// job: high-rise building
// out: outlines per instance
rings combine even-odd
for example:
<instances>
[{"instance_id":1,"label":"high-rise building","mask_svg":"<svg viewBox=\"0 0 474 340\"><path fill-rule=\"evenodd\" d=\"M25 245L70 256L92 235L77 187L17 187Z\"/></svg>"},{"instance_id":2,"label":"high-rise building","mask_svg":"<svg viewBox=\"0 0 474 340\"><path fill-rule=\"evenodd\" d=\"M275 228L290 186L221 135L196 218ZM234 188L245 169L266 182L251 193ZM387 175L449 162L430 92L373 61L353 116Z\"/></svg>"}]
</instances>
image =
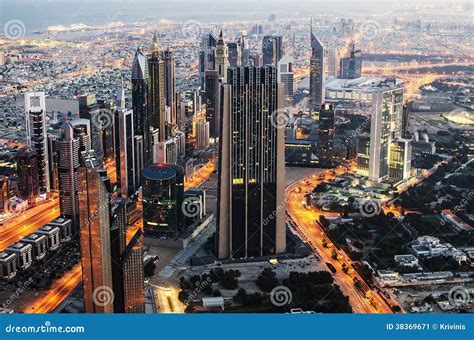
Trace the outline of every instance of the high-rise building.
<instances>
[{"instance_id":1,"label":"high-rise building","mask_svg":"<svg viewBox=\"0 0 474 340\"><path fill-rule=\"evenodd\" d=\"M113 298L112 265L110 251L110 213L109 192L106 184L108 179L104 171L100 169L100 162L96 159L93 151L81 152L81 166L77 172L78 180L78 195L80 222L81 259L84 296L84 308L86 313L114 313ZM101 294L110 295L107 300L103 301L99 298Z\"/></svg>"},{"instance_id":2,"label":"high-rise building","mask_svg":"<svg viewBox=\"0 0 474 340\"><path fill-rule=\"evenodd\" d=\"M58 155L56 143L57 139L58 139L56 135L48 134L47 139L48 151L50 179L50 189L54 191L59 191L58 174Z\"/></svg>"},{"instance_id":3,"label":"high-rise building","mask_svg":"<svg viewBox=\"0 0 474 340\"><path fill-rule=\"evenodd\" d=\"M227 44L228 52L228 56L229 66L232 67L237 67L241 66L242 55L241 51L241 47L239 43L240 42L228 42Z\"/></svg>"},{"instance_id":4,"label":"high-rise building","mask_svg":"<svg viewBox=\"0 0 474 340\"><path fill-rule=\"evenodd\" d=\"M349 56L341 58L340 63L340 78L345 79L353 79L360 78L362 73L362 54L361 50L355 50L355 46L356 45L352 44L352 48Z\"/></svg>"},{"instance_id":5,"label":"high-rise building","mask_svg":"<svg viewBox=\"0 0 474 340\"><path fill-rule=\"evenodd\" d=\"M282 89L277 82L277 71L275 66L243 67L229 69L227 83L222 86L222 103L221 130L219 156L218 214L217 254L219 258L242 258L275 254L284 252L286 247L285 226L284 180L285 176L284 136L285 130L276 124L282 114Z\"/></svg>"},{"instance_id":6,"label":"high-rise building","mask_svg":"<svg viewBox=\"0 0 474 340\"><path fill-rule=\"evenodd\" d=\"M315 35L312 30L312 22L310 29L311 45L310 70L310 87L309 96L310 110L311 112L318 111L325 99L324 97L325 91L325 48L321 41Z\"/></svg>"},{"instance_id":7,"label":"high-rise building","mask_svg":"<svg viewBox=\"0 0 474 340\"><path fill-rule=\"evenodd\" d=\"M61 136L56 142L58 154L58 171L59 193L59 202L61 214L66 216L73 221L73 224L77 229L79 213L77 195L78 186L77 179L77 173L80 163L81 152L91 150L90 121L85 119L75 119L64 123L61 129Z\"/></svg>"},{"instance_id":8,"label":"high-rise building","mask_svg":"<svg viewBox=\"0 0 474 340\"><path fill-rule=\"evenodd\" d=\"M276 66L284 54L284 50L282 36L271 35L267 35L263 37L262 45L263 65L272 65Z\"/></svg>"},{"instance_id":9,"label":"high-rise building","mask_svg":"<svg viewBox=\"0 0 474 340\"><path fill-rule=\"evenodd\" d=\"M38 180L40 192L45 193L50 190L49 165L47 139L46 114L45 96L44 92L26 92L24 96L25 102L25 114L27 138L27 145L35 151L37 159Z\"/></svg>"},{"instance_id":10,"label":"high-rise building","mask_svg":"<svg viewBox=\"0 0 474 340\"><path fill-rule=\"evenodd\" d=\"M82 119L86 119L90 121L91 135L91 148L94 150L99 161L103 163L104 157L103 134L103 128L110 123L111 124L113 119L112 112L100 108L100 107L96 100L95 94L86 94L79 97L79 117Z\"/></svg>"},{"instance_id":11,"label":"high-rise building","mask_svg":"<svg viewBox=\"0 0 474 340\"><path fill-rule=\"evenodd\" d=\"M216 46L215 57L215 61L216 69L219 75L220 80L221 79L226 79L227 73L227 69L229 65L228 56L228 48L223 38L223 33L221 29L218 41Z\"/></svg>"},{"instance_id":12,"label":"high-rise building","mask_svg":"<svg viewBox=\"0 0 474 340\"><path fill-rule=\"evenodd\" d=\"M139 47L135 53L135 54L132 64L132 73L131 77L132 85L132 107L134 122L134 136L142 136L143 146L143 153L142 158L146 164L149 160L150 146L149 121L147 111L147 86L148 72L147 59Z\"/></svg>"},{"instance_id":13,"label":"high-rise building","mask_svg":"<svg viewBox=\"0 0 474 340\"><path fill-rule=\"evenodd\" d=\"M288 107L293 105L294 85L294 75L292 65L293 67L293 58L287 54L281 58L281 59L278 63L278 83L283 85L283 90L284 88L283 94L284 106Z\"/></svg>"},{"instance_id":14,"label":"high-rise building","mask_svg":"<svg viewBox=\"0 0 474 340\"><path fill-rule=\"evenodd\" d=\"M154 160L153 158L154 163L162 163L177 164L178 158L178 145L177 141L173 136L165 141L161 142L157 142L154 146Z\"/></svg>"},{"instance_id":15,"label":"high-rise building","mask_svg":"<svg viewBox=\"0 0 474 340\"><path fill-rule=\"evenodd\" d=\"M206 88L203 100L205 105L206 119L209 123L210 137L214 139L217 139L219 135L219 123L220 101L220 90L219 75L217 71L213 70L208 70L210 71L206 71L205 79L206 83Z\"/></svg>"},{"instance_id":16,"label":"high-rise building","mask_svg":"<svg viewBox=\"0 0 474 340\"><path fill-rule=\"evenodd\" d=\"M40 191L38 173L37 161L38 157L35 151L29 147L27 147L19 151L17 165L17 174L19 179L18 184L18 188L20 197L24 200L30 203L34 203Z\"/></svg>"},{"instance_id":17,"label":"high-rise building","mask_svg":"<svg viewBox=\"0 0 474 340\"><path fill-rule=\"evenodd\" d=\"M203 35L201 43L200 42L199 61L200 83L201 91L205 91L205 72L208 70L216 70L215 63L216 54L217 38L212 33L208 33Z\"/></svg>"},{"instance_id":18,"label":"high-rise building","mask_svg":"<svg viewBox=\"0 0 474 340\"><path fill-rule=\"evenodd\" d=\"M142 232L141 228L128 225L128 217L130 206L130 201L123 199L120 196L116 198L111 210L111 222L110 235L114 300L114 313L145 313L144 278Z\"/></svg>"},{"instance_id":19,"label":"high-rise building","mask_svg":"<svg viewBox=\"0 0 474 340\"><path fill-rule=\"evenodd\" d=\"M319 123L318 134L319 138L318 149L318 156L320 165L325 166L332 166L334 159L334 150L335 128L335 113L331 104L323 104L319 112Z\"/></svg>"},{"instance_id":20,"label":"high-rise building","mask_svg":"<svg viewBox=\"0 0 474 340\"><path fill-rule=\"evenodd\" d=\"M135 148L134 127L133 110L127 110L117 109L115 113L115 128L116 162L116 167L117 181L122 193L126 197L132 197L138 189L136 181L137 177L136 172L137 171L135 157L136 153Z\"/></svg>"},{"instance_id":21,"label":"high-rise building","mask_svg":"<svg viewBox=\"0 0 474 340\"><path fill-rule=\"evenodd\" d=\"M184 199L184 169L180 166L163 163L157 163L145 167L142 174L143 177L142 181L143 185L142 189L143 201L143 223L145 236L151 236L160 237L164 236L171 237L178 235L183 228L183 213L182 206Z\"/></svg>"},{"instance_id":22,"label":"high-rise building","mask_svg":"<svg viewBox=\"0 0 474 340\"><path fill-rule=\"evenodd\" d=\"M389 178L398 181L405 180L410 177L412 150L411 139L396 139L398 140L393 140L390 146L390 151L388 171L389 171Z\"/></svg>"},{"instance_id":23,"label":"high-rise building","mask_svg":"<svg viewBox=\"0 0 474 340\"><path fill-rule=\"evenodd\" d=\"M162 58L164 62L165 84L165 105L169 108L170 112L170 119L168 122L170 131L177 125L176 118L176 78L175 71L176 63L174 54L168 45L168 47L166 50L164 50L162 54Z\"/></svg>"},{"instance_id":24,"label":"high-rise building","mask_svg":"<svg viewBox=\"0 0 474 340\"><path fill-rule=\"evenodd\" d=\"M243 66L249 66L250 56L250 49L248 36L245 35L241 36L239 40L239 44L241 52L241 65ZM239 66L241 66L240 65L236 65Z\"/></svg>"},{"instance_id":25,"label":"high-rise building","mask_svg":"<svg viewBox=\"0 0 474 340\"><path fill-rule=\"evenodd\" d=\"M199 149L204 149L208 147L209 145L209 122L208 122L204 120L199 120L196 124L196 147Z\"/></svg>"},{"instance_id":26,"label":"high-rise building","mask_svg":"<svg viewBox=\"0 0 474 340\"><path fill-rule=\"evenodd\" d=\"M167 139L166 131L165 110L165 69L163 60L161 57L159 40L157 34L155 33L151 50L151 54L148 60L149 81L148 84L148 94L147 101L148 99L147 111L150 127L153 128L158 129L158 135L159 141L163 141ZM147 159L145 160L147 163L151 160Z\"/></svg>"}]
</instances>

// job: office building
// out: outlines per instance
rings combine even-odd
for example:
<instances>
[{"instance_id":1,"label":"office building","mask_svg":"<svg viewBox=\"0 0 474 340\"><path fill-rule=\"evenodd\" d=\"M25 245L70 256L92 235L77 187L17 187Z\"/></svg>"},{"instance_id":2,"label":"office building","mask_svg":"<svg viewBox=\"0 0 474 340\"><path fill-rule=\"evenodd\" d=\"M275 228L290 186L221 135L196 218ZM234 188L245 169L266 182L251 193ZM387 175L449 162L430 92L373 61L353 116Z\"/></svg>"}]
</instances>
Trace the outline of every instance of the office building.
<instances>
[{"instance_id":1,"label":"office building","mask_svg":"<svg viewBox=\"0 0 474 340\"><path fill-rule=\"evenodd\" d=\"M59 199L61 214L71 219L76 229L78 225L78 216L79 214L77 196L77 173L80 163L80 158L81 152L91 150L90 120L85 119L75 119L64 123L61 129L61 136L56 142L58 153L58 167Z\"/></svg>"},{"instance_id":2,"label":"office building","mask_svg":"<svg viewBox=\"0 0 474 340\"><path fill-rule=\"evenodd\" d=\"M205 76L205 72L208 70L216 70L215 62L217 42L219 40L211 33L203 34L201 44L200 42L199 59L199 65L200 83L201 91L206 91Z\"/></svg>"},{"instance_id":3,"label":"office building","mask_svg":"<svg viewBox=\"0 0 474 340\"><path fill-rule=\"evenodd\" d=\"M0 278L3 280L9 280L13 279L16 275L17 269L16 265L16 261L17 255L14 253L8 252L2 251L4 252L0 252Z\"/></svg>"},{"instance_id":4,"label":"office building","mask_svg":"<svg viewBox=\"0 0 474 340\"><path fill-rule=\"evenodd\" d=\"M137 178L136 171L140 171L134 167L136 166L135 157L136 154L135 149L133 110L126 110L118 109L115 113L115 132L116 158L115 162L116 166L117 181L123 195L127 197L133 196L138 189L136 181Z\"/></svg>"},{"instance_id":5,"label":"office building","mask_svg":"<svg viewBox=\"0 0 474 340\"><path fill-rule=\"evenodd\" d=\"M33 260L32 250L32 246L29 244L18 242L11 245L5 249L5 252L11 254L16 254L16 268L19 270L24 270L28 269L31 265Z\"/></svg>"},{"instance_id":6,"label":"office building","mask_svg":"<svg viewBox=\"0 0 474 340\"><path fill-rule=\"evenodd\" d=\"M281 58L281 59L278 63L278 83L283 85L283 98L285 107L291 107L293 104L294 87L293 58L287 54Z\"/></svg>"},{"instance_id":7,"label":"office building","mask_svg":"<svg viewBox=\"0 0 474 340\"><path fill-rule=\"evenodd\" d=\"M132 88L132 107L134 123L134 136L142 136L143 148L143 154L141 158L146 162L150 159L148 155L150 151L149 121L147 113L147 86L148 72L147 59L139 47L135 53L132 65L132 72L131 76Z\"/></svg>"},{"instance_id":8,"label":"office building","mask_svg":"<svg viewBox=\"0 0 474 340\"><path fill-rule=\"evenodd\" d=\"M334 164L334 150L335 128L335 113L331 104L323 104L319 112L319 121L318 134L319 138L318 147L318 156L319 162L322 167L328 167Z\"/></svg>"},{"instance_id":9,"label":"office building","mask_svg":"<svg viewBox=\"0 0 474 340\"><path fill-rule=\"evenodd\" d=\"M167 49L162 52L162 57L164 64L164 75L165 79L164 83L165 87L165 104L168 109L169 107L170 116L168 121L167 119L167 125L168 131L167 135L169 136L176 126L177 123L176 118L176 111L177 107L176 102L176 75L175 73L176 63L174 54L168 45Z\"/></svg>"},{"instance_id":10,"label":"office building","mask_svg":"<svg viewBox=\"0 0 474 340\"><path fill-rule=\"evenodd\" d=\"M311 45L310 68L310 79L309 102L311 112L318 111L325 99L324 97L325 91L325 81L326 55L325 48L321 41L315 35L312 30L312 22L311 24L310 31Z\"/></svg>"},{"instance_id":11,"label":"office building","mask_svg":"<svg viewBox=\"0 0 474 340\"><path fill-rule=\"evenodd\" d=\"M285 251L286 245L285 235L284 180L285 176L284 135L285 131L271 122L282 117L274 117L274 114L282 114L282 88L278 86L276 66L265 67L242 67L229 69L227 83L223 85L221 127L219 159L218 210L217 222L218 226L217 240L217 254L219 258L244 258L277 254Z\"/></svg>"},{"instance_id":12,"label":"office building","mask_svg":"<svg viewBox=\"0 0 474 340\"><path fill-rule=\"evenodd\" d=\"M411 139L398 139L392 141L390 146L389 153L390 151L389 159L388 174L389 178L398 181L407 180L410 176L411 167L412 151Z\"/></svg>"},{"instance_id":13,"label":"office building","mask_svg":"<svg viewBox=\"0 0 474 340\"><path fill-rule=\"evenodd\" d=\"M37 168L39 189L41 193L45 193L50 190L49 167L48 149L47 142L46 112L45 97L44 92L26 92L24 96L25 102L25 112L27 139L27 145L35 151L37 160Z\"/></svg>"},{"instance_id":14,"label":"office building","mask_svg":"<svg viewBox=\"0 0 474 340\"><path fill-rule=\"evenodd\" d=\"M72 225L72 221L67 218L59 217L47 223L48 226L55 227L59 228L59 241L62 242L67 242L72 239L73 235Z\"/></svg>"},{"instance_id":15,"label":"office building","mask_svg":"<svg viewBox=\"0 0 474 340\"><path fill-rule=\"evenodd\" d=\"M91 148L95 151L99 161L104 162L104 150L103 139L104 129L109 128L113 123L112 111L108 111L104 109L101 109L96 100L95 94L87 94L79 97L79 118L91 121L90 127Z\"/></svg>"},{"instance_id":16,"label":"office building","mask_svg":"<svg viewBox=\"0 0 474 340\"><path fill-rule=\"evenodd\" d=\"M59 191L58 163L58 155L56 142L57 140L57 136L48 133L47 140L48 150L49 166L50 188L53 191Z\"/></svg>"},{"instance_id":17,"label":"office building","mask_svg":"<svg viewBox=\"0 0 474 340\"><path fill-rule=\"evenodd\" d=\"M81 253L81 257L84 297L84 308L86 313L113 313L113 299L104 303L96 303L97 299L97 294L102 294L101 289L105 292L113 289L112 278L110 248L110 217L109 194L106 183L108 179L105 174L100 168L99 161L96 159L93 151L81 152L81 166L77 172L78 182L78 189Z\"/></svg>"},{"instance_id":18,"label":"office building","mask_svg":"<svg viewBox=\"0 0 474 340\"><path fill-rule=\"evenodd\" d=\"M161 142L157 142L154 146L154 157L153 159L154 163L160 163L177 164L178 158L178 144L176 139L173 137Z\"/></svg>"},{"instance_id":19,"label":"office building","mask_svg":"<svg viewBox=\"0 0 474 340\"><path fill-rule=\"evenodd\" d=\"M196 124L196 148L199 149L204 149L208 147L209 145L210 130L209 125L210 127L209 122L208 122L204 120L199 120Z\"/></svg>"},{"instance_id":20,"label":"office building","mask_svg":"<svg viewBox=\"0 0 474 340\"><path fill-rule=\"evenodd\" d=\"M44 235L47 239L46 246L48 251L54 251L59 248L61 236L60 235L60 228L57 226L53 225L49 225L47 224L36 231L37 234Z\"/></svg>"},{"instance_id":21,"label":"office building","mask_svg":"<svg viewBox=\"0 0 474 340\"><path fill-rule=\"evenodd\" d=\"M143 236L141 228L133 226L128 224L128 218L130 205L130 201L119 196L115 200L111 209L111 226L110 231L113 287L114 297L114 313L145 313L144 271L143 260L143 246L142 242Z\"/></svg>"},{"instance_id":22,"label":"office building","mask_svg":"<svg viewBox=\"0 0 474 340\"><path fill-rule=\"evenodd\" d=\"M356 50L354 44L352 44L352 48L350 52L349 56L341 58L340 63L340 78L345 79L353 79L360 78L362 74L362 54L361 50Z\"/></svg>"},{"instance_id":23,"label":"office building","mask_svg":"<svg viewBox=\"0 0 474 340\"><path fill-rule=\"evenodd\" d=\"M0 215L3 215L8 213L9 190L9 180L7 176L0 175Z\"/></svg>"},{"instance_id":24,"label":"office building","mask_svg":"<svg viewBox=\"0 0 474 340\"><path fill-rule=\"evenodd\" d=\"M228 52L228 56L229 66L232 67L237 67L241 66L242 58L241 47L239 43L240 42L228 42L227 44Z\"/></svg>"},{"instance_id":25,"label":"office building","mask_svg":"<svg viewBox=\"0 0 474 340\"><path fill-rule=\"evenodd\" d=\"M26 236L20 239L20 242L24 244L30 244L32 247L32 259L36 261L37 260L39 260L43 259L46 255L47 247L47 240L46 236L41 234L35 233Z\"/></svg>"},{"instance_id":26,"label":"office building","mask_svg":"<svg viewBox=\"0 0 474 340\"><path fill-rule=\"evenodd\" d=\"M32 148L26 147L19 151L18 156L17 164L18 186L19 196L25 201L27 201L31 204L35 202L40 192L39 180L38 176L39 174L38 170L37 163L38 158L36 153Z\"/></svg>"},{"instance_id":27,"label":"office building","mask_svg":"<svg viewBox=\"0 0 474 340\"><path fill-rule=\"evenodd\" d=\"M219 123L220 101L220 88L219 75L217 71L211 70L205 72L205 76L206 88L203 100L205 105L206 119L209 124L210 138L217 139L219 135Z\"/></svg>"},{"instance_id":28,"label":"office building","mask_svg":"<svg viewBox=\"0 0 474 340\"><path fill-rule=\"evenodd\" d=\"M306 166L316 165L317 161L316 155L314 153L314 147L310 141L302 140L294 140L290 141L285 141L285 164L289 165Z\"/></svg>"},{"instance_id":29,"label":"office building","mask_svg":"<svg viewBox=\"0 0 474 340\"><path fill-rule=\"evenodd\" d=\"M272 65L276 66L284 54L284 48L283 43L282 36L271 35L267 35L263 37L262 45L263 65Z\"/></svg>"},{"instance_id":30,"label":"office building","mask_svg":"<svg viewBox=\"0 0 474 340\"><path fill-rule=\"evenodd\" d=\"M217 71L220 79L226 79L227 77L227 68L229 67L228 54L228 48L224 41L223 37L223 33L221 29L220 33L216 47L215 56L215 68Z\"/></svg>"},{"instance_id":31,"label":"office building","mask_svg":"<svg viewBox=\"0 0 474 340\"><path fill-rule=\"evenodd\" d=\"M160 46L157 34L155 32L151 49L151 54L148 59L148 76L149 76L147 100L147 111L150 127L158 130L158 135L159 141L163 141L167 139L165 115L165 66L160 51ZM146 159L147 163L150 160Z\"/></svg>"},{"instance_id":32,"label":"office building","mask_svg":"<svg viewBox=\"0 0 474 340\"><path fill-rule=\"evenodd\" d=\"M180 166L162 163L157 163L145 167L142 174L143 178L142 181L143 185L142 189L143 201L143 224L145 236L166 237L176 237L184 227L182 206L184 198L184 169Z\"/></svg>"}]
</instances>

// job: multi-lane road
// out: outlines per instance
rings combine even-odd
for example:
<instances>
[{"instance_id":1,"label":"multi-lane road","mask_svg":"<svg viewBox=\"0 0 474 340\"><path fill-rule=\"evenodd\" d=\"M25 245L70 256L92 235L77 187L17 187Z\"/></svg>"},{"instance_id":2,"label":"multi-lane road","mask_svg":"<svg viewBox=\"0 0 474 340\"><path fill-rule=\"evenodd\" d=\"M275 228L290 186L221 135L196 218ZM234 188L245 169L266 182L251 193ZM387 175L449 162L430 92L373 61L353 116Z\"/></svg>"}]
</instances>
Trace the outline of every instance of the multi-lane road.
<instances>
[{"instance_id":1,"label":"multi-lane road","mask_svg":"<svg viewBox=\"0 0 474 340\"><path fill-rule=\"evenodd\" d=\"M297 181L287 187L287 211L297 226L299 232L321 256L323 262L332 264L337 271L333 276L336 282L341 288L344 293L349 297L351 305L355 313L391 313L392 311L390 307L379 293L370 289L357 289L354 283L358 280L363 283L362 279L352 266L352 262L347 254L342 250L338 249L331 244L326 236L322 227L317 223L321 215L329 216L333 215L338 216L338 214L322 212L315 208L307 208L303 203L306 193L312 191L314 187L322 182L332 180L335 175L339 175L345 172L345 168L338 168L333 172L329 170L323 173L313 175ZM343 270L343 263L348 269L347 274Z\"/></svg>"}]
</instances>

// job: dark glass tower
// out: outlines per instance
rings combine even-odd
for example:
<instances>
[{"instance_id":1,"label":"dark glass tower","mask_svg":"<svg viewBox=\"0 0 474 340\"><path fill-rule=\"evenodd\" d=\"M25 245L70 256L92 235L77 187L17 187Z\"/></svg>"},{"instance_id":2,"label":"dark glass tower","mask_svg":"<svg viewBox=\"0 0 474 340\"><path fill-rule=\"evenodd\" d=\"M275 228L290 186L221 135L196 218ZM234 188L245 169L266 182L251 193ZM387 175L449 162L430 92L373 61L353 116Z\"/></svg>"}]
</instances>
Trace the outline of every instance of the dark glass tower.
<instances>
[{"instance_id":1,"label":"dark glass tower","mask_svg":"<svg viewBox=\"0 0 474 340\"><path fill-rule=\"evenodd\" d=\"M227 84L222 85L222 111L220 132L218 200L218 225L217 252L219 258L243 258L276 254L284 252L286 247L285 226L284 179L285 175L284 158L284 128L276 123L282 119L282 88L277 85L277 72L274 66L252 67L229 68L228 73Z\"/></svg>"},{"instance_id":2,"label":"dark glass tower","mask_svg":"<svg viewBox=\"0 0 474 340\"><path fill-rule=\"evenodd\" d=\"M206 73L206 89L204 95L204 101L206 108L206 119L209 123L210 138L218 138L219 134L219 119L218 121L219 114L220 92L219 73L214 70L207 70Z\"/></svg>"},{"instance_id":3,"label":"dark glass tower","mask_svg":"<svg viewBox=\"0 0 474 340\"><path fill-rule=\"evenodd\" d=\"M19 151L18 155L17 166L17 174L19 179L18 184L19 193L21 198L31 203L34 203L40 191L38 175L37 159L37 155L35 151L28 147L27 147Z\"/></svg>"},{"instance_id":4,"label":"dark glass tower","mask_svg":"<svg viewBox=\"0 0 474 340\"><path fill-rule=\"evenodd\" d=\"M310 72L310 94L309 92L310 111L318 111L324 101L325 92L324 85L325 56L325 50L323 45L319 39L315 36L312 30L312 23L311 25L310 33L311 43Z\"/></svg>"},{"instance_id":5,"label":"dark glass tower","mask_svg":"<svg viewBox=\"0 0 474 340\"><path fill-rule=\"evenodd\" d=\"M176 92L175 57L173 51L168 47L162 54L162 58L164 62L164 75L165 79L164 83L165 87L165 105L170 109L170 115L167 127L168 130L167 135L171 135L172 128L176 126L177 122L176 115Z\"/></svg>"},{"instance_id":6,"label":"dark glass tower","mask_svg":"<svg viewBox=\"0 0 474 340\"><path fill-rule=\"evenodd\" d=\"M319 161L321 166L326 167L332 165L333 161L334 151L335 127L335 113L333 109L332 105L327 104L323 104L319 112L319 125L318 132L319 138L318 151L318 155Z\"/></svg>"},{"instance_id":7,"label":"dark glass tower","mask_svg":"<svg viewBox=\"0 0 474 340\"><path fill-rule=\"evenodd\" d=\"M263 61L263 65L277 65L278 61L282 58L284 53L283 49L283 45L282 36L267 35L263 37L262 47Z\"/></svg>"},{"instance_id":8,"label":"dark glass tower","mask_svg":"<svg viewBox=\"0 0 474 340\"><path fill-rule=\"evenodd\" d=\"M182 206L184 198L184 169L180 166L163 163L157 163L145 167L142 174L143 206L143 223L145 235L159 237L176 237L183 227L183 215Z\"/></svg>"}]
</instances>

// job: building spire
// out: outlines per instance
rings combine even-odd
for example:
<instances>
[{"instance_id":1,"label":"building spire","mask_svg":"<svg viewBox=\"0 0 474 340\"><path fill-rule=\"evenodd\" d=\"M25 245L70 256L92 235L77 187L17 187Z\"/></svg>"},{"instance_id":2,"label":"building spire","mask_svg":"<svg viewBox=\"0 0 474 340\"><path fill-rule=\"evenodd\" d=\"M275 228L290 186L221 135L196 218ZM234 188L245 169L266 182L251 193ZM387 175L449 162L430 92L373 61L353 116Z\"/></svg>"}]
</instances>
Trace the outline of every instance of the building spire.
<instances>
[{"instance_id":1,"label":"building spire","mask_svg":"<svg viewBox=\"0 0 474 340\"><path fill-rule=\"evenodd\" d=\"M151 53L159 52L160 50L160 44L157 32L155 32L153 38L151 51L153 52Z\"/></svg>"}]
</instances>

